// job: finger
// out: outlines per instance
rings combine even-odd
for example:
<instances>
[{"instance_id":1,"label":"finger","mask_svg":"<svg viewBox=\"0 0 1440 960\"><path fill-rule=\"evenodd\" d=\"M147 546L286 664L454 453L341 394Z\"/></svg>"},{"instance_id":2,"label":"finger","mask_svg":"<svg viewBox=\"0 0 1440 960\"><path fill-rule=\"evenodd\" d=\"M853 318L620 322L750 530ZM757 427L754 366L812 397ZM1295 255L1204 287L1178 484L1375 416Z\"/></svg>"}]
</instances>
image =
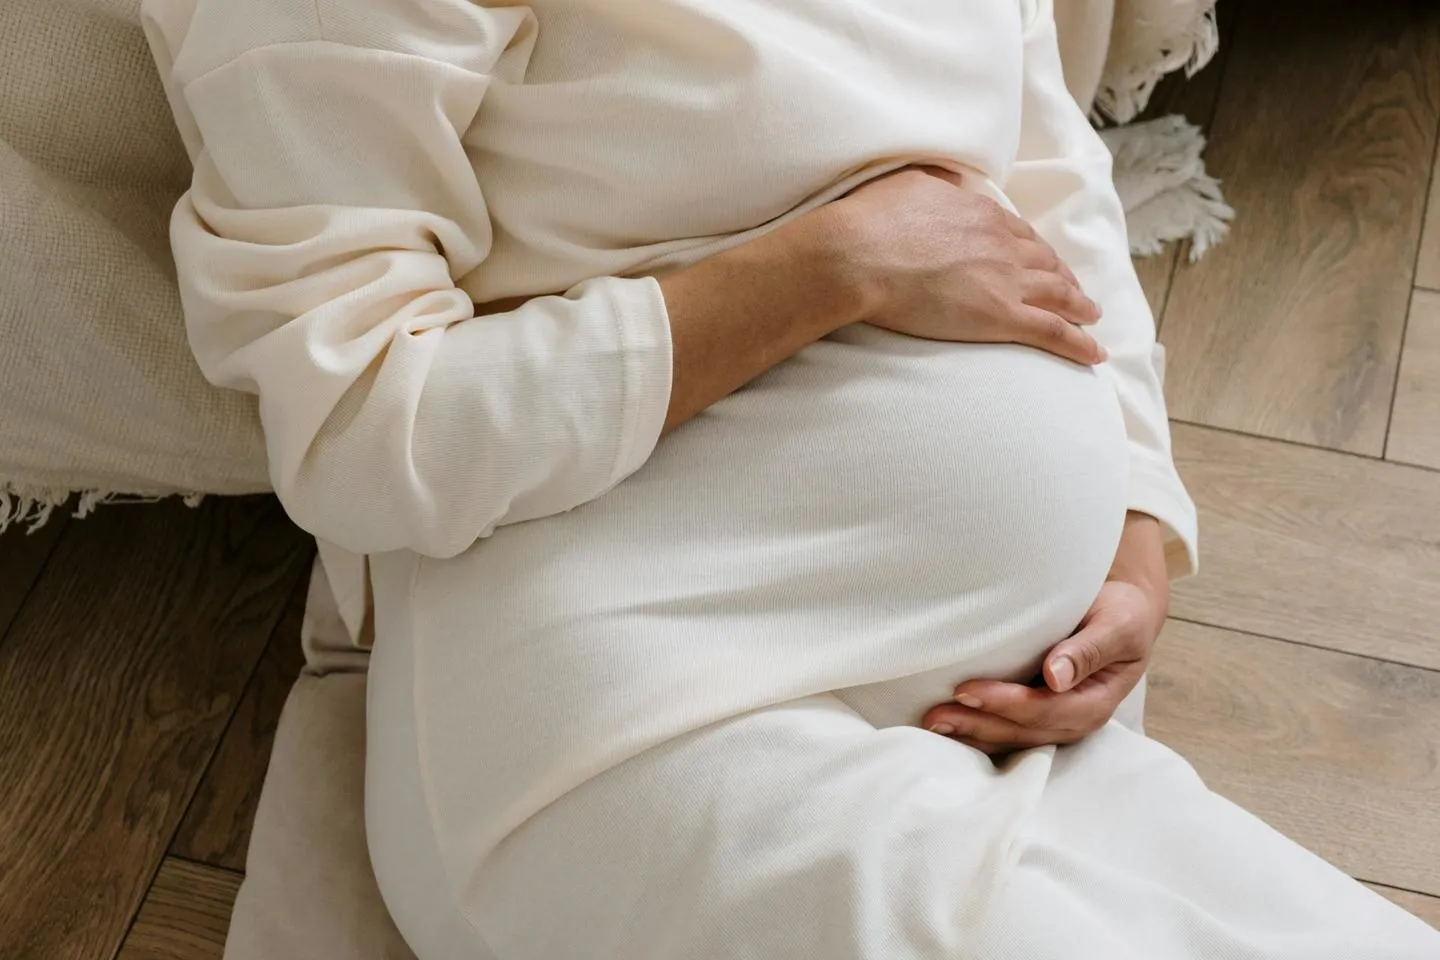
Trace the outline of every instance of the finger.
<instances>
[{"instance_id":1,"label":"finger","mask_svg":"<svg viewBox=\"0 0 1440 960\"><path fill-rule=\"evenodd\" d=\"M1036 242L1044 243L1032 226L1028 221L1007 209L1002 208L1005 222L1011 233L1019 238Z\"/></svg>"},{"instance_id":2,"label":"finger","mask_svg":"<svg viewBox=\"0 0 1440 960\"><path fill-rule=\"evenodd\" d=\"M1016 752L1022 748L1017 745L1007 744L993 744L965 737L955 736L950 738L958 742L981 752L989 756L996 756Z\"/></svg>"},{"instance_id":3,"label":"finger","mask_svg":"<svg viewBox=\"0 0 1440 960\"><path fill-rule=\"evenodd\" d=\"M1070 691L1087 678L1110 665L1136 662L1143 658L1145 652L1138 630L1130 629L1128 623L1097 615L1079 631L1054 647L1046 657L1042 671L1050 689L1058 693Z\"/></svg>"},{"instance_id":4,"label":"finger","mask_svg":"<svg viewBox=\"0 0 1440 960\"><path fill-rule=\"evenodd\" d=\"M1103 362L1109 357L1100 345L1085 331L1051 311L1022 304L1013 316L1015 327L1012 342L1040 349L1080 364L1091 365Z\"/></svg>"},{"instance_id":5,"label":"finger","mask_svg":"<svg viewBox=\"0 0 1440 960\"><path fill-rule=\"evenodd\" d=\"M1023 303L1048 310L1073 323L1082 324L1093 324L1099 320L1099 308L1077 285L1068 281L1058 272L1046 270L1037 270L1026 273L1022 279Z\"/></svg>"},{"instance_id":6,"label":"finger","mask_svg":"<svg viewBox=\"0 0 1440 960\"><path fill-rule=\"evenodd\" d=\"M990 681L978 681L958 687L956 699L964 705L980 702L982 711L1013 722L1023 728L1054 733L1060 731L1078 734L1093 732L1106 722L1135 684L1119 671L1102 670L1089 678L1091 682L1080 685L1065 693L1056 693L1052 690ZM939 723L949 714L940 705L934 712Z\"/></svg>"},{"instance_id":7,"label":"finger","mask_svg":"<svg viewBox=\"0 0 1440 960\"><path fill-rule=\"evenodd\" d=\"M965 707L1005 718L1021 726L1030 728L1063 727L1064 723L1053 722L1063 696L1045 687L1036 687L990 680L972 680L960 685L955 691L955 701Z\"/></svg>"},{"instance_id":8,"label":"finger","mask_svg":"<svg viewBox=\"0 0 1440 960\"><path fill-rule=\"evenodd\" d=\"M1055 251L1047 244L1040 240L1019 240L1016 262L1028 269L1058 275L1065 279L1062 271L1063 265Z\"/></svg>"},{"instance_id":9,"label":"finger","mask_svg":"<svg viewBox=\"0 0 1440 960\"><path fill-rule=\"evenodd\" d=\"M923 722L926 729L943 736L964 737L987 743L1033 746L1056 742L1052 737L1064 731L1049 731L1027 728L1004 718L980 711L971 710L954 704L942 704L928 712Z\"/></svg>"},{"instance_id":10,"label":"finger","mask_svg":"<svg viewBox=\"0 0 1440 960\"><path fill-rule=\"evenodd\" d=\"M1073 284L1083 292L1083 286L1077 277L1064 261L1060 259L1057 254L1058 271L1067 281ZM1103 311L1099 303L1092 300L1096 310L1097 320Z\"/></svg>"}]
</instances>

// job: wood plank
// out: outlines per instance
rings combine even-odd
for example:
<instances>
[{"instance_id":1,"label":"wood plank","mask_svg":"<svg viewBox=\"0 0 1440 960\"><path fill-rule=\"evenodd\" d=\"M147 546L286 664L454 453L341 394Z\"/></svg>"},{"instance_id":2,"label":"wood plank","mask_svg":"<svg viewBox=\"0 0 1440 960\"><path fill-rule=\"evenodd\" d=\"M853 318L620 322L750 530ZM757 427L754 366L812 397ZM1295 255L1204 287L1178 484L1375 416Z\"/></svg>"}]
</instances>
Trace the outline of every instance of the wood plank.
<instances>
[{"instance_id":1,"label":"wood plank","mask_svg":"<svg viewBox=\"0 0 1440 960\"><path fill-rule=\"evenodd\" d=\"M1175 585L1171 612L1185 619L1433 668L1440 668L1440 500L1440 475L1421 469L1186 425L1174 426L1176 462L1200 510L1201 572Z\"/></svg>"},{"instance_id":2,"label":"wood plank","mask_svg":"<svg viewBox=\"0 0 1440 960\"><path fill-rule=\"evenodd\" d=\"M1440 469L1440 293L1416 290L1411 304L1386 450L1387 459Z\"/></svg>"},{"instance_id":3,"label":"wood plank","mask_svg":"<svg viewBox=\"0 0 1440 960\"><path fill-rule=\"evenodd\" d=\"M70 511L67 506L56 509L47 523L31 532L27 525L15 525L0 536L0 640L2 640L52 553L70 519Z\"/></svg>"},{"instance_id":4,"label":"wood plank","mask_svg":"<svg viewBox=\"0 0 1440 960\"><path fill-rule=\"evenodd\" d=\"M252 821L267 768L279 716L292 687L305 663L299 639L307 592L304 577L294 591L217 750L193 798L169 851L174 856L244 872Z\"/></svg>"},{"instance_id":5,"label":"wood plank","mask_svg":"<svg viewBox=\"0 0 1440 960\"><path fill-rule=\"evenodd\" d=\"M1157 646L1147 706L1146 731L1189 759L1209 785L1345 871L1374 881L1440 895L1440 736L1440 673L1191 624L1171 622Z\"/></svg>"},{"instance_id":6,"label":"wood plank","mask_svg":"<svg viewBox=\"0 0 1440 960\"><path fill-rule=\"evenodd\" d=\"M1440 289L1440 162L1433 169L1419 255L1416 266L1415 284L1420 287L1430 289Z\"/></svg>"},{"instance_id":7,"label":"wood plank","mask_svg":"<svg viewBox=\"0 0 1440 960\"><path fill-rule=\"evenodd\" d=\"M1440 898L1372 883L1364 884L1440 931Z\"/></svg>"},{"instance_id":8,"label":"wood plank","mask_svg":"<svg viewBox=\"0 0 1440 960\"><path fill-rule=\"evenodd\" d=\"M243 877L231 871L168 857L163 863L120 950L118 960L221 960L234 901Z\"/></svg>"},{"instance_id":9,"label":"wood plank","mask_svg":"<svg viewBox=\"0 0 1440 960\"><path fill-rule=\"evenodd\" d=\"M310 545L271 497L208 501L196 511L174 503L103 511L69 527L0 650L0 781L0 849L7 853L0 875L0 956L10 960L89 960L114 954L270 634L308 561Z\"/></svg>"},{"instance_id":10,"label":"wood plank","mask_svg":"<svg viewBox=\"0 0 1440 960\"><path fill-rule=\"evenodd\" d=\"M1169 243L1160 253L1145 257L1132 257L1132 261L1158 329L1162 323L1173 272L1176 267L1181 244Z\"/></svg>"},{"instance_id":11,"label":"wood plank","mask_svg":"<svg viewBox=\"0 0 1440 960\"><path fill-rule=\"evenodd\" d=\"M1170 361L1167 388L1172 415L1177 419L1377 456L1382 453L1440 111L1440 6L1415 3L1358 4L1342 0L1271 0L1242 6L1206 161L1224 181L1227 199L1240 211L1230 237L1200 263L1176 275L1162 330Z\"/></svg>"},{"instance_id":12,"label":"wood plank","mask_svg":"<svg viewBox=\"0 0 1440 960\"><path fill-rule=\"evenodd\" d=\"M1208 132L1212 123L1237 18L1238 7L1233 4L1222 4L1217 7L1221 42L1212 61L1193 77L1185 77L1183 71L1171 73L1160 81L1137 122L1179 113ZM1157 255L1134 259L1135 267L1158 327L1162 322L1174 270L1186 268L1189 249L1180 243L1170 243Z\"/></svg>"}]
</instances>

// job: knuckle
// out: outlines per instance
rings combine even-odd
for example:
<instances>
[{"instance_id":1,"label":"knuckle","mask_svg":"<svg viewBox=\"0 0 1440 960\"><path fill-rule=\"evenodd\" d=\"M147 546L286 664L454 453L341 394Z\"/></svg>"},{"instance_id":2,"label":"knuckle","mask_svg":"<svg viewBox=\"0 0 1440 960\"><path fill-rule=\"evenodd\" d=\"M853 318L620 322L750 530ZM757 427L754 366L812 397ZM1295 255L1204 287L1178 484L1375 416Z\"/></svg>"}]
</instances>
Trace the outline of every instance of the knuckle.
<instances>
[{"instance_id":1,"label":"knuckle","mask_svg":"<svg viewBox=\"0 0 1440 960\"><path fill-rule=\"evenodd\" d=\"M1018 721L1018 725L1027 730L1033 731L1057 729L1061 725L1050 712L1036 712Z\"/></svg>"},{"instance_id":2,"label":"knuckle","mask_svg":"<svg viewBox=\"0 0 1440 960\"><path fill-rule=\"evenodd\" d=\"M1047 341L1054 343L1065 343L1071 335L1072 326L1062 318L1050 313L1042 322L1041 336Z\"/></svg>"},{"instance_id":3,"label":"knuckle","mask_svg":"<svg viewBox=\"0 0 1440 960\"><path fill-rule=\"evenodd\" d=\"M1103 651L1098 643L1093 640L1083 640L1075 643L1069 652L1081 672L1088 674L1100 668L1103 664Z\"/></svg>"},{"instance_id":4,"label":"knuckle","mask_svg":"<svg viewBox=\"0 0 1440 960\"><path fill-rule=\"evenodd\" d=\"M1063 303L1065 298L1066 284L1063 279L1053 272L1041 270L1036 272L1033 278L1034 287L1037 293L1049 301Z\"/></svg>"}]
</instances>

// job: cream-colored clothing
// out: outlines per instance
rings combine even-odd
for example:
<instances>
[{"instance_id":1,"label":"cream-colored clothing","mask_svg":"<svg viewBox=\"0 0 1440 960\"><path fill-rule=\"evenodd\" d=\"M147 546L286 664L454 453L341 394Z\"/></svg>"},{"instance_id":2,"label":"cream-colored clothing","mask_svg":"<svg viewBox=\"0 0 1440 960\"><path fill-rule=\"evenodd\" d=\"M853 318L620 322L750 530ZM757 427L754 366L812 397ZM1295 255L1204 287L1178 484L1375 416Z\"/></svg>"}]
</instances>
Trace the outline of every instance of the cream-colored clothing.
<instances>
[{"instance_id":1,"label":"cream-colored clothing","mask_svg":"<svg viewBox=\"0 0 1440 960\"><path fill-rule=\"evenodd\" d=\"M1008 196L1060 252L1107 313L1099 328L1130 441L1128 505L1158 516L1173 533L1177 573L1194 565L1195 515L1172 465L1151 315L1126 254L1122 210L1108 186L1110 157L1054 76L1026 69L1021 29L1050 16L1048 3L788 0L541 0L528 6L413 0L147 0L147 29L197 173L174 218L173 237L192 347L212 381L259 394L275 488L295 520L326 542L360 555L398 549L451 557L500 526L563 512L594 499L642 465L656 442L669 398L670 348L665 305L653 277L771 229L892 168L922 159L972 173L979 187ZM325 556L352 627L364 594L333 545ZM474 319L472 302L560 292L508 312Z\"/></svg>"},{"instance_id":2,"label":"cream-colored clothing","mask_svg":"<svg viewBox=\"0 0 1440 960\"><path fill-rule=\"evenodd\" d=\"M1288 846L1270 904L1229 895L1227 872L1265 831L1223 815L1203 820L1220 835L1182 842L1150 808L1211 810L1216 802L1175 758L1139 810L1114 802L1115 774L1146 773L1161 747L1108 736L1066 758L1083 776L1051 775L1055 750L1036 751L1001 773L976 751L905 726L967 676L1026 677L1092 602L1113 555L1126 508L1154 513L1170 528L1180 570L1193 566L1194 511L1171 465L1150 317L1129 261L1107 154L1064 89L1046 0L553 0L503 8L454 0L154 0L152 28L196 165L195 186L175 214L175 240L192 342L209 377L259 393L277 488L295 517L322 537L373 559L377 653L371 668L367 809L375 872L396 921L421 960L790 957L1014 960L1052 955L1202 957L1326 957L1309 948L1384 938L1384 960L1421 960L1425 928ZM1099 333L1114 359L1091 370L1022 347L939 344L854 325L810 347L656 444L671 376L667 316L654 276L767 229L885 171L920 160L951 165L1019 210L1060 252L1107 312ZM1135 857L1077 849L1065 835L1095 821L1094 836L1137 838ZM474 318L471 301L558 291L511 312ZM1318 892L1337 922L1284 898ZM1246 941L1290 952L1223 952ZM1291 939L1292 922L1323 927Z\"/></svg>"}]
</instances>

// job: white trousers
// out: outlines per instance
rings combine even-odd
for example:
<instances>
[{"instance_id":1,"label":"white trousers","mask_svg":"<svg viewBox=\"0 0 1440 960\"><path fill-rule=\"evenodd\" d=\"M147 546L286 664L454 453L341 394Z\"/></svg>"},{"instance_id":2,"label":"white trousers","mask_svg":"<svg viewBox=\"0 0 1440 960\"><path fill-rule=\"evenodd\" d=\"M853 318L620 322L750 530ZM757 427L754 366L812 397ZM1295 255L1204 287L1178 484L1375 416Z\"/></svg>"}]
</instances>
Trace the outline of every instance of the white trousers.
<instances>
[{"instance_id":1,"label":"white trousers","mask_svg":"<svg viewBox=\"0 0 1440 960\"><path fill-rule=\"evenodd\" d=\"M997 769L985 755L912 725L967 678L1023 679L1087 611L1114 557L1132 470L1121 411L1107 375L1020 348L938 345L857 326L813 345L663 440L643 469L599 499L563 515L504 527L462 555L441 561L402 553L371 558L377 630L369 686L367 821L376 877L399 928L423 960L1440 960L1440 935L1208 791L1187 765L1165 748L1115 724L1075 748L1031 750Z\"/></svg>"},{"instance_id":2,"label":"white trousers","mask_svg":"<svg viewBox=\"0 0 1440 960\"><path fill-rule=\"evenodd\" d=\"M1031 750L1000 765L968 747L909 726L876 727L839 692L796 699L708 725L632 756L564 794L507 834L476 877L457 877L445 852L472 842L439 826L433 793L448 771L426 769L416 696L415 637L384 619L370 670L367 820L373 865L394 919L420 960L1092 960L1433 960L1440 957L1440 935L1206 788L1182 758L1116 722L1078 746ZM379 562L380 581L411 576L402 557Z\"/></svg>"}]
</instances>

